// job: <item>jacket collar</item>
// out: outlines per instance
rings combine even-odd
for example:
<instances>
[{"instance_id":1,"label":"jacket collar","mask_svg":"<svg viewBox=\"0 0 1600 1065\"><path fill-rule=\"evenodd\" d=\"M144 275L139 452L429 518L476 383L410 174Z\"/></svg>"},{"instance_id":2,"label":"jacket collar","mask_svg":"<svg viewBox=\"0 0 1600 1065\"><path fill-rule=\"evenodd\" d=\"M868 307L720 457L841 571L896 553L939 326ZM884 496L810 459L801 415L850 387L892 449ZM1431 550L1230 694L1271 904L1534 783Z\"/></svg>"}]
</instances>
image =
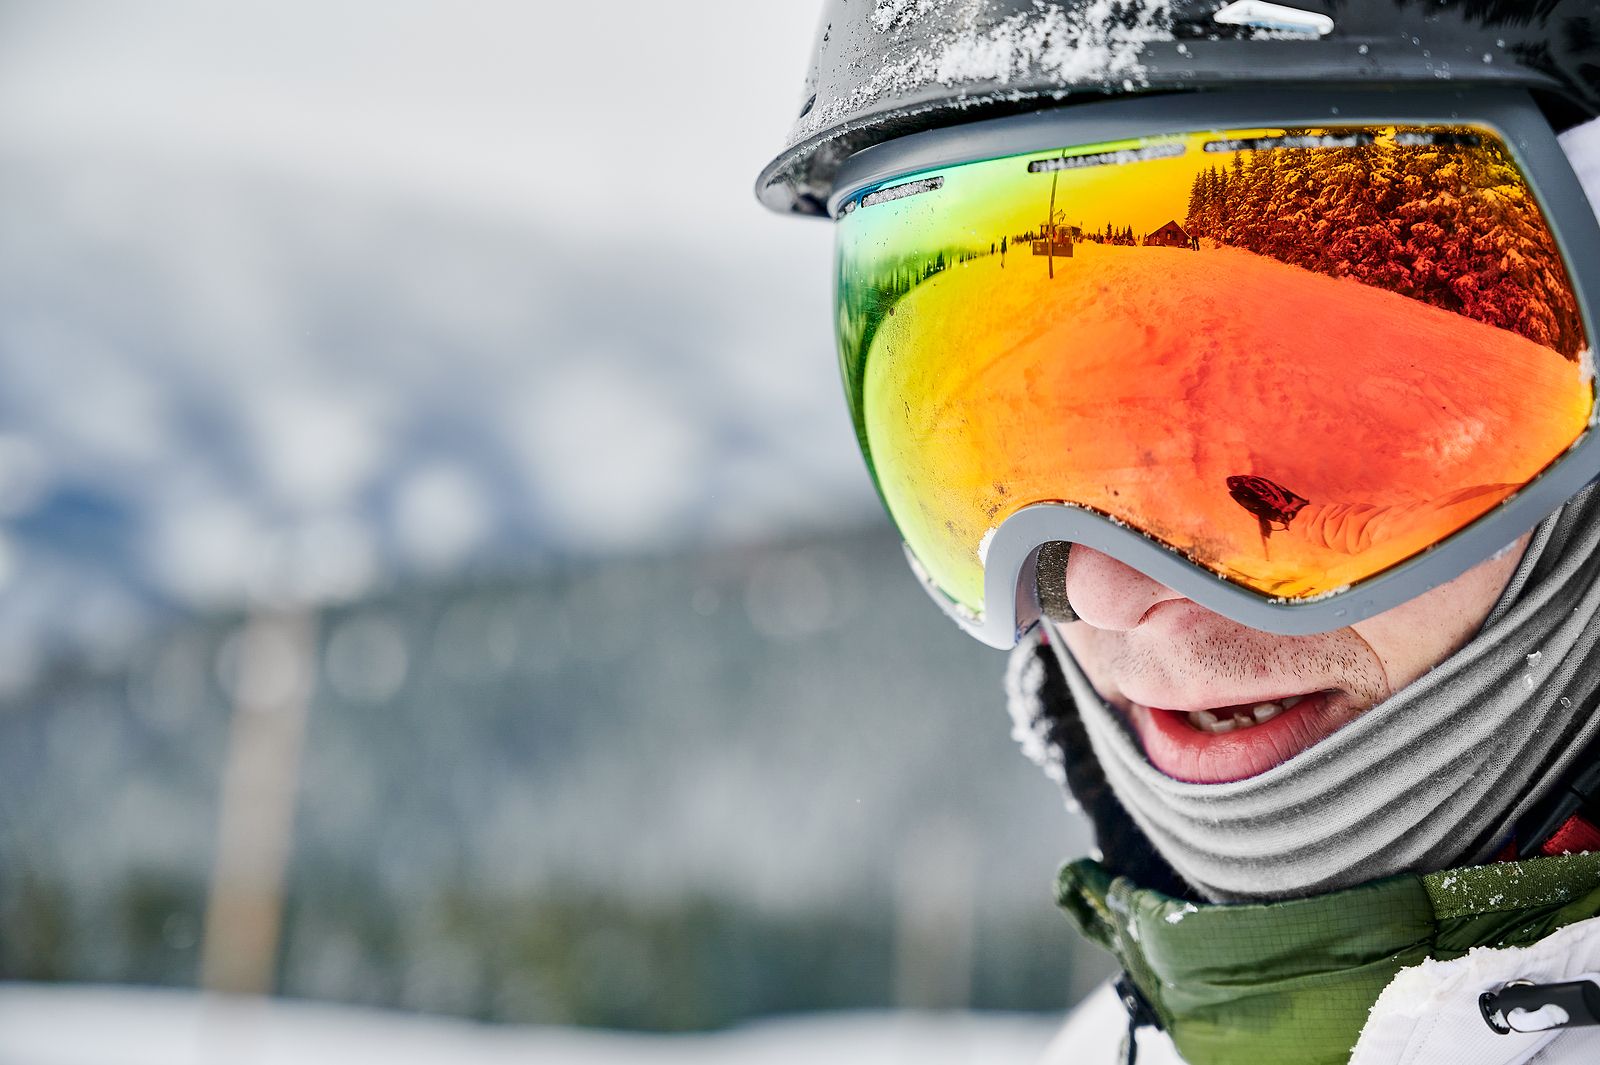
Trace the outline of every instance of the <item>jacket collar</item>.
<instances>
[{"instance_id":1,"label":"jacket collar","mask_svg":"<svg viewBox=\"0 0 1600 1065\"><path fill-rule=\"evenodd\" d=\"M1088 937L1116 955L1185 1060L1193 1065L1289 1060L1317 1065L1347 1062L1375 1002L1401 969L1466 957L1474 948L1528 948L1556 931L1600 914L1600 853L1502 863L1419 876L1403 875L1320 896L1269 903L1218 905L1192 903L1141 887L1085 859L1062 869L1057 900Z\"/></svg>"}]
</instances>

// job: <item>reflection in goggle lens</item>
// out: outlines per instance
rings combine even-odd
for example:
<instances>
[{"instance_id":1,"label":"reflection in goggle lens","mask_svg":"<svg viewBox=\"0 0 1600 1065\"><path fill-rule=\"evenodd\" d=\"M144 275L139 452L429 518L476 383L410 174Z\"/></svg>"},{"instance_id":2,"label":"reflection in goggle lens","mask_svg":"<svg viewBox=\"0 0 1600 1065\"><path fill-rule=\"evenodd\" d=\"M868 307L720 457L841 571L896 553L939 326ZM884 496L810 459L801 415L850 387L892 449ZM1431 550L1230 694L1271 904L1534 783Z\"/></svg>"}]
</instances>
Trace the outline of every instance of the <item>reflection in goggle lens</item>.
<instances>
[{"instance_id":1,"label":"reflection in goggle lens","mask_svg":"<svg viewBox=\"0 0 1600 1065\"><path fill-rule=\"evenodd\" d=\"M843 374L861 445L890 514L927 575L960 606L980 614L987 540L1009 515L1035 502L1061 502L1095 511L1149 535L1207 569L1269 597L1299 599L1335 593L1441 541L1517 491L1570 447L1587 428L1595 395L1582 317L1555 240L1507 148L1483 129L1253 129L1118 142L967 164L892 182L846 201L838 225L838 331Z\"/></svg>"}]
</instances>

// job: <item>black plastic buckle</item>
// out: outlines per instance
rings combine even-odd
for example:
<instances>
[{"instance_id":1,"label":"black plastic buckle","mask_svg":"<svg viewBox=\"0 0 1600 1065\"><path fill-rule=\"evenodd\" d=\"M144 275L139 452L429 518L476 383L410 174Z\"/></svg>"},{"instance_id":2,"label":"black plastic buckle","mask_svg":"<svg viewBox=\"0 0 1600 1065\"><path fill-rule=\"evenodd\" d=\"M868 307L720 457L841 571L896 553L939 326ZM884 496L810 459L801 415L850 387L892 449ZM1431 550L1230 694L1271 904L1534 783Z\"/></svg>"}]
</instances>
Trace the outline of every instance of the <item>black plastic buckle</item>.
<instances>
[{"instance_id":1,"label":"black plastic buckle","mask_svg":"<svg viewBox=\"0 0 1600 1065\"><path fill-rule=\"evenodd\" d=\"M1506 984L1497 992L1485 992L1479 996L1480 1012L1487 1026L1497 1034L1528 1033L1573 1027L1600 1026L1600 984L1588 979L1552 984L1537 984L1523 979ZM1525 1029L1516 1027L1511 1023L1513 1011L1534 1012L1548 1006L1554 1006L1565 1018L1539 1028Z\"/></svg>"}]
</instances>

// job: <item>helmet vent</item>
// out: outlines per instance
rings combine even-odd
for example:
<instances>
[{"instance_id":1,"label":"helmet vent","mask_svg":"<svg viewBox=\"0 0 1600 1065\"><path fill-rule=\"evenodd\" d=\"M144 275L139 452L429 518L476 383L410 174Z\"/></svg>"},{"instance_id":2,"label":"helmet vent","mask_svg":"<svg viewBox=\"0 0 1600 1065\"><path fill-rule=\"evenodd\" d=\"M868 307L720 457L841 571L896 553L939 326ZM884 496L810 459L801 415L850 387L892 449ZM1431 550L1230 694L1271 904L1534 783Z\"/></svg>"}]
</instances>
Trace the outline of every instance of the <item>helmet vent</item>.
<instances>
[{"instance_id":1,"label":"helmet vent","mask_svg":"<svg viewBox=\"0 0 1600 1065\"><path fill-rule=\"evenodd\" d=\"M1214 22L1225 25L1242 26L1313 37L1324 37L1334 30L1334 20L1328 15L1261 0L1235 0L1215 12L1212 17Z\"/></svg>"},{"instance_id":2,"label":"helmet vent","mask_svg":"<svg viewBox=\"0 0 1600 1065\"><path fill-rule=\"evenodd\" d=\"M1142 161L1151 159L1174 158L1185 154L1186 148L1181 139L1150 145L1135 149L1126 149L1075 156L1067 156L1031 161L1026 165L1029 173L1039 173Z\"/></svg>"},{"instance_id":3,"label":"helmet vent","mask_svg":"<svg viewBox=\"0 0 1600 1065\"><path fill-rule=\"evenodd\" d=\"M943 187L944 179L941 175L929 178L916 180L875 190L859 198L859 207L865 208L935 191ZM841 215L852 212L857 206L857 200L850 200L841 207Z\"/></svg>"}]
</instances>

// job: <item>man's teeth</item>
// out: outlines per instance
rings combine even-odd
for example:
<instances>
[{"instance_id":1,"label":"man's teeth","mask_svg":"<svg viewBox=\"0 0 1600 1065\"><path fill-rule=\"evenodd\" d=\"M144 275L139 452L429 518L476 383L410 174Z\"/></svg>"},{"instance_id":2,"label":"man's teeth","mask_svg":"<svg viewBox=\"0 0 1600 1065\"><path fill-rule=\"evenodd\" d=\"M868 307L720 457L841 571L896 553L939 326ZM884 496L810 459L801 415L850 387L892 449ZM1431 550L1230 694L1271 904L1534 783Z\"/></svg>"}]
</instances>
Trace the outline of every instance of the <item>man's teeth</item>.
<instances>
[{"instance_id":1,"label":"man's teeth","mask_svg":"<svg viewBox=\"0 0 1600 1065\"><path fill-rule=\"evenodd\" d=\"M1193 711L1188 714L1190 722L1197 730L1217 734L1227 733L1239 728L1247 728L1270 720L1301 702L1304 696L1298 695L1274 702L1263 702L1247 708L1241 707L1219 713L1208 710Z\"/></svg>"}]
</instances>

